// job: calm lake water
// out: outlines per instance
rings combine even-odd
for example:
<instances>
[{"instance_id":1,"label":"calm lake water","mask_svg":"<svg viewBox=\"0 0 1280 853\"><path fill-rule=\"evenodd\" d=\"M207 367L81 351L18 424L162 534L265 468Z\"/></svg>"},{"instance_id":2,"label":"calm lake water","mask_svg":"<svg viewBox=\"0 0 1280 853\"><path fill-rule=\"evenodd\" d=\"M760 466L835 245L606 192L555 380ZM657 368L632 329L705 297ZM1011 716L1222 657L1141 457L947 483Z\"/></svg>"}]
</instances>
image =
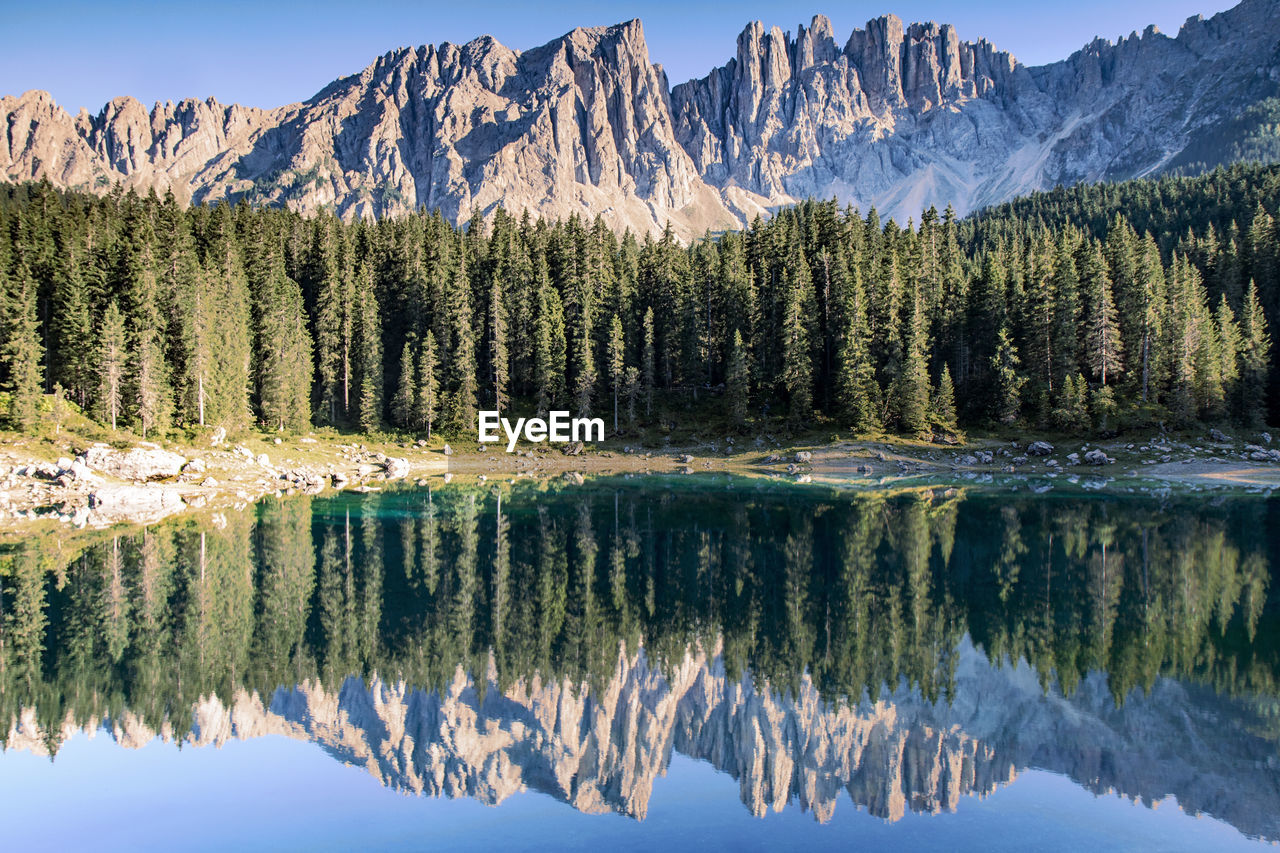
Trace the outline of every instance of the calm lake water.
<instances>
[{"instance_id":1,"label":"calm lake water","mask_svg":"<svg viewBox=\"0 0 1280 853\"><path fill-rule=\"evenodd\" d=\"M1127 497L947 489L876 495L738 479L591 480L584 486L442 487L267 501L245 511L179 520L137 532L0 552L0 806L6 849L488 849L828 849L1236 849L1280 841L1280 501L1264 497Z\"/></svg>"}]
</instances>

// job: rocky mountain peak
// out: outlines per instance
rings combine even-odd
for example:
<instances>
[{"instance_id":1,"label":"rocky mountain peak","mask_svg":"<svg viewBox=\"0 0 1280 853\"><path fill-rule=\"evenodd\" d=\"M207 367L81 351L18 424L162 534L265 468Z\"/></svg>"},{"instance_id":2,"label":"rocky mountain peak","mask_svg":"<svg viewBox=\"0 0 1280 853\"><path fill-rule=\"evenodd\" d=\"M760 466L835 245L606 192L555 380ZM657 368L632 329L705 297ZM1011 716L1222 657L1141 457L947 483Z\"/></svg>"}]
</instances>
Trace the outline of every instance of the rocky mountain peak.
<instances>
[{"instance_id":1,"label":"rocky mountain peak","mask_svg":"<svg viewBox=\"0 0 1280 853\"><path fill-rule=\"evenodd\" d=\"M742 29L733 58L703 77L670 88L663 69L651 61L640 20L573 30L543 46L517 52L486 35L465 43L398 48L299 103L263 110L190 99L146 109L133 98L114 98L96 115L69 116L44 92L0 99L7 132L0 144L0 173L9 181L46 177L62 186L99 191L117 182L201 201L228 200L287 206L306 214L327 207L346 218L398 215L426 205L457 221L501 206L542 216L602 215L612 227L657 233L669 223L681 237L744 224L759 214L808 196L830 197L904 220L932 204L961 212L1056 184L1158 173L1198 140L1202 149L1221 125L1261 99L1280 94L1280 0L1246 0L1213 18L1192 17L1172 39L1151 26L1113 43L1099 38L1062 61L1028 69L984 39L964 40L952 25L880 16L839 42L829 20L820 14L791 33L756 21Z\"/></svg>"}]
</instances>

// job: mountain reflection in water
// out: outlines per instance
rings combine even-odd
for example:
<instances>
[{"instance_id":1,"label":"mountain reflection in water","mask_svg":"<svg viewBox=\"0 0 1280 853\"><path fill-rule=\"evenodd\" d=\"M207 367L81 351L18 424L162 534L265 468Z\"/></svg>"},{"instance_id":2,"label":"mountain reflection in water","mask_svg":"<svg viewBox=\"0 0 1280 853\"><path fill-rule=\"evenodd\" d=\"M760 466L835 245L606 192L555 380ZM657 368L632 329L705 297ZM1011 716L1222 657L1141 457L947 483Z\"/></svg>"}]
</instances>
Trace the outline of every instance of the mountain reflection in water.
<instances>
[{"instance_id":1,"label":"mountain reflection in water","mask_svg":"<svg viewBox=\"0 0 1280 853\"><path fill-rule=\"evenodd\" d=\"M1028 767L1053 771L1094 792L1114 791L1150 803L1173 795L1186 812L1211 814L1253 837L1280 839L1280 612L1272 582L1280 503L1259 498L1204 500L938 492L860 496L724 480L702 485L608 481L560 490L528 485L498 491L454 488L265 502L250 510L101 537L74 555L48 547L0 552L0 730L6 748L52 753L78 730L105 728L124 747L163 737L202 746L275 733L308 741L399 790L499 803L518 790L540 790L581 810L646 817L654 783L676 752L706 761L737 780L742 801L754 815L796 804L825 822L843 798L891 821L910 811L952 811L964 795L991 793Z\"/></svg>"}]
</instances>

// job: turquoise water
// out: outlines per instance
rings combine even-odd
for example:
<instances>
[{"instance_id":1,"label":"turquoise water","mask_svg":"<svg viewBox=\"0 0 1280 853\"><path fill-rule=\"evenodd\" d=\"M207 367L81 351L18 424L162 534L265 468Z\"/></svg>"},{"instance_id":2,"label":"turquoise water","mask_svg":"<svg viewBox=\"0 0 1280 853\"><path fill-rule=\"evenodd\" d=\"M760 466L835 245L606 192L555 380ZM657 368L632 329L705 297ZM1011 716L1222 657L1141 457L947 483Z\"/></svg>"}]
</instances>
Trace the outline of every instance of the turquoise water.
<instances>
[{"instance_id":1,"label":"turquoise water","mask_svg":"<svg viewBox=\"0 0 1280 853\"><path fill-rule=\"evenodd\" d=\"M0 552L0 734L0 807L10 848L392 849L711 848L1235 849L1280 840L1280 603L1273 582L1280 555L1280 501L1260 496L1104 496L945 489L879 494L712 478L595 480L582 487L448 487L281 501L63 546Z\"/></svg>"}]
</instances>

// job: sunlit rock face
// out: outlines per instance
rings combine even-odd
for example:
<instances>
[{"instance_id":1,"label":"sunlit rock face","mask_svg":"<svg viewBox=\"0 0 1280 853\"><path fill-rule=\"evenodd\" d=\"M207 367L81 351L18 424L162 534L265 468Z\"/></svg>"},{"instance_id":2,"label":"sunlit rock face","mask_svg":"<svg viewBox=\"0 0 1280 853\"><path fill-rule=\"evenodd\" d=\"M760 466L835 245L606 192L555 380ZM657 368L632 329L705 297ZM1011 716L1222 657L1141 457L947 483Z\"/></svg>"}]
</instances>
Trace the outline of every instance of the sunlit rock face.
<instances>
[{"instance_id":1,"label":"sunlit rock face","mask_svg":"<svg viewBox=\"0 0 1280 853\"><path fill-rule=\"evenodd\" d=\"M1248 104L1280 93L1280 0L1247 0L1207 20L1192 18L1171 38L1150 27L1114 43L1097 40L1061 62L1028 68L984 40L966 41L951 26L879 17L841 42L822 15L791 34L753 22L739 36L734 58L704 77L671 88L661 67L651 62L640 21L574 31L543 46L520 53L484 36L461 46L446 44L392 50L355 75L335 81L307 101L267 110L190 99L146 108L132 98L114 98L96 115L71 116L42 91L1 98L0 173L8 181L46 178L60 186L103 192L116 182L199 201L246 199L309 213L328 207L348 219L400 214L426 206L458 222L503 207L549 217L599 214L612 227L655 233L668 225L686 240L708 229L736 227L785 203L812 196L872 207L903 222L932 204L964 212L1055 184L1128 178L1159 172L1191 144L1209 139Z\"/></svg>"},{"instance_id":2,"label":"sunlit rock face","mask_svg":"<svg viewBox=\"0 0 1280 853\"><path fill-rule=\"evenodd\" d=\"M0 170L11 181L46 177L62 186L103 190L118 181L199 201L246 198L310 213L326 207L349 219L437 208L456 223L499 206L552 218L601 215L610 226L645 232L661 230L669 221L684 236L734 223L717 194L703 183L674 136L668 104L669 88L661 68L651 63L639 20L611 27L578 29L542 47L518 53L485 36L461 46L448 43L389 51L358 74L335 81L306 102L266 111L192 100L157 105L149 112L133 98L115 98L96 116L69 117L46 93L35 91L0 101L9 132L0 148Z\"/></svg>"},{"instance_id":3,"label":"sunlit rock face","mask_svg":"<svg viewBox=\"0 0 1280 853\"><path fill-rule=\"evenodd\" d=\"M1187 812L1212 814L1255 836L1280 837L1280 794L1274 786L1274 768L1257 759L1275 747L1220 724L1231 703L1164 678L1146 696L1137 691L1117 708L1101 674L1090 675L1070 698L1045 690L1027 663L993 665L965 639L958 652L953 699L929 701L905 684L873 701L828 703L805 676L795 694L727 675L718 651L690 650L682 660L659 669L642 654L620 651L612 676L594 692L588 686L526 678L502 693L489 673L483 692L462 669L445 689L431 692L384 680L350 678L333 690L311 681L266 696L240 691L227 703L211 695L196 704L184 743L216 747L229 740L281 735L318 744L342 763L363 768L387 787L416 794L472 798L494 805L521 791L541 791L586 812L616 812L644 819L654 784L665 772L673 751L708 762L738 781L742 803L755 815L797 805L825 822L843 797L883 819L896 820L908 812L954 811L965 796L990 794L1029 766L1062 773L1097 793L1113 792L1150 802L1173 795ZM128 711L99 725L68 720L55 732L43 731L31 709L15 720L6 738L8 748L45 753L78 731L103 731L126 748L175 737L168 723L158 733Z\"/></svg>"}]
</instances>

